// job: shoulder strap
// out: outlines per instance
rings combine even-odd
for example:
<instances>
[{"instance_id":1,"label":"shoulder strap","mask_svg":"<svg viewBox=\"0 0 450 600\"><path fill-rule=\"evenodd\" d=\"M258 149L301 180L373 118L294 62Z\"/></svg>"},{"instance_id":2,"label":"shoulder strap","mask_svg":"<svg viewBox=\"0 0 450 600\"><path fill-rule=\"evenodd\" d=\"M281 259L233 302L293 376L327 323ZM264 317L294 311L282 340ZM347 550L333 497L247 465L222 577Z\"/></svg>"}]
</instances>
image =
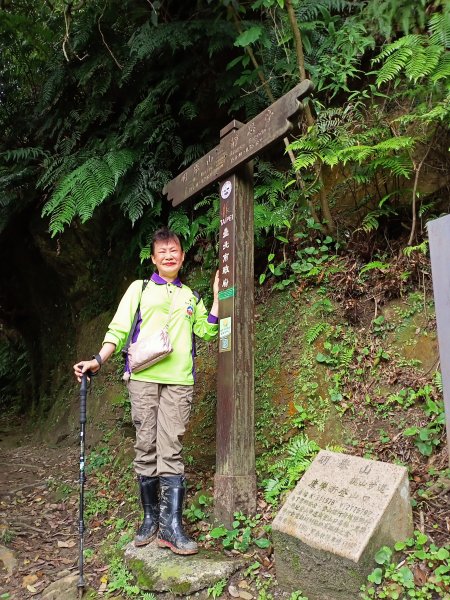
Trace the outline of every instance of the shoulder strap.
<instances>
[{"instance_id":1,"label":"shoulder strap","mask_svg":"<svg viewBox=\"0 0 450 600\"><path fill-rule=\"evenodd\" d=\"M139 316L140 308L140 304L143 292L149 283L149 279L144 279L143 282L138 306L136 310L133 322L125 344L122 350L122 354L127 355L128 351L136 326Z\"/></svg>"}]
</instances>

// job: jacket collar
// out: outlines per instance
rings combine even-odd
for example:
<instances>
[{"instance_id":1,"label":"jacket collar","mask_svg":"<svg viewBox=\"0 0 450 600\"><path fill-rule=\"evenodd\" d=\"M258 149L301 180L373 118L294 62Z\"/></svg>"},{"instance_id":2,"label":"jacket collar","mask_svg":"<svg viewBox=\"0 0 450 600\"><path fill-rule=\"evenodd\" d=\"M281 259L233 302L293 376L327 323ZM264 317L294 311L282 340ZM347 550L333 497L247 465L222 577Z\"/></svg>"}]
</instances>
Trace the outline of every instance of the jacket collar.
<instances>
[{"instance_id":1,"label":"jacket collar","mask_svg":"<svg viewBox=\"0 0 450 600\"><path fill-rule=\"evenodd\" d=\"M153 273L150 280L156 284L159 285L167 285L168 282L164 279L157 273ZM171 281L172 284L180 288L182 287L182 283L180 279L177 277L172 283Z\"/></svg>"}]
</instances>

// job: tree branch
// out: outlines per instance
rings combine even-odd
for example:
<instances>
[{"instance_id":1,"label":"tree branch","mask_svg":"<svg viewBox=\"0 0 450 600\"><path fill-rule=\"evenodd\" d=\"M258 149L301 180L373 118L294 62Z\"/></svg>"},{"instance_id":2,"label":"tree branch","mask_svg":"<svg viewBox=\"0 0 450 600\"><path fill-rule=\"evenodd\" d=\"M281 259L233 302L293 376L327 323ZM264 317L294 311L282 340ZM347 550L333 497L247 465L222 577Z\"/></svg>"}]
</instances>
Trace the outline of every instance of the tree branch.
<instances>
[{"instance_id":1,"label":"tree branch","mask_svg":"<svg viewBox=\"0 0 450 600\"><path fill-rule=\"evenodd\" d=\"M414 166L415 170L415 175L412 193L412 223L410 235L408 242L408 246L411 246L416 234L417 222L416 206L417 192L418 182L421 169L431 149L434 139L434 135L425 153L417 167L413 161Z\"/></svg>"},{"instance_id":2,"label":"tree branch","mask_svg":"<svg viewBox=\"0 0 450 600\"><path fill-rule=\"evenodd\" d=\"M123 67L118 61L115 57L112 51L106 41L100 26L100 21L103 16L104 12L106 8L106 2L103 9L103 10L98 20L98 29L101 35L104 44L114 61L118 67L119 67L122 71Z\"/></svg>"}]
</instances>

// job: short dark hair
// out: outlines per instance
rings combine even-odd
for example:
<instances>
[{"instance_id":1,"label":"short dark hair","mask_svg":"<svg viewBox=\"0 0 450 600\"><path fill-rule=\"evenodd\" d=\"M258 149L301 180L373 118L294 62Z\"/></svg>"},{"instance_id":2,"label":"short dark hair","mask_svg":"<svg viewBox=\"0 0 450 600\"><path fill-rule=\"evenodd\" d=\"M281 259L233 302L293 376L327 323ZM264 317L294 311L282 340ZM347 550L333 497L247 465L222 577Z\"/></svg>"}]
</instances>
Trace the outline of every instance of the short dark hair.
<instances>
[{"instance_id":1,"label":"short dark hair","mask_svg":"<svg viewBox=\"0 0 450 600\"><path fill-rule=\"evenodd\" d=\"M181 242L177 234L168 228L167 227L163 227L154 232L151 242L151 254L154 255L154 247L156 242L167 242L171 240L176 240L179 244L182 250L183 250Z\"/></svg>"}]
</instances>

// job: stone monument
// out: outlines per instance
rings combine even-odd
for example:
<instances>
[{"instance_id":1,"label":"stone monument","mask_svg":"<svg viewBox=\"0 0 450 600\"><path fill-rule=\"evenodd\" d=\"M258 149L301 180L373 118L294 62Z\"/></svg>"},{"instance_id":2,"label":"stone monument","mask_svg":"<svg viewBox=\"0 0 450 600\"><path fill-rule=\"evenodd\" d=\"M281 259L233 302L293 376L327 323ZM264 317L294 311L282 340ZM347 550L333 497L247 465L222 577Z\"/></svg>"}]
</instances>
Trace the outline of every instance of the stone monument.
<instances>
[{"instance_id":1,"label":"stone monument","mask_svg":"<svg viewBox=\"0 0 450 600\"><path fill-rule=\"evenodd\" d=\"M290 495L273 522L273 537L277 580L281 587L289 591L300 590L311 600L357 600L361 586L375 566L374 555L384 545L392 546L395 542L410 537L413 532L412 515L407 468L400 466L327 451L320 451L313 463Z\"/></svg>"}]
</instances>

